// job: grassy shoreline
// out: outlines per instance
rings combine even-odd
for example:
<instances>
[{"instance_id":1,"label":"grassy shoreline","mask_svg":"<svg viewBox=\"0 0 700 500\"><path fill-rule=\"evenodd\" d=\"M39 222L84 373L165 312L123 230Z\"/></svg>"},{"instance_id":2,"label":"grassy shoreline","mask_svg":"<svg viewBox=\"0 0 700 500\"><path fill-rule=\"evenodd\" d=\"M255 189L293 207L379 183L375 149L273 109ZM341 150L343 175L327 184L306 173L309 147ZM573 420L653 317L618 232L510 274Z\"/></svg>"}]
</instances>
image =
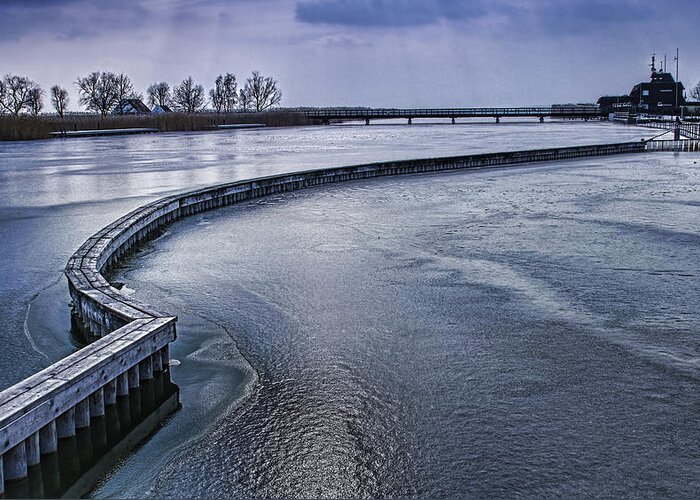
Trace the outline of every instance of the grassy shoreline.
<instances>
[{"instance_id":1,"label":"grassy shoreline","mask_svg":"<svg viewBox=\"0 0 700 500\"><path fill-rule=\"evenodd\" d=\"M256 113L198 113L194 114L176 113L167 113L155 115L131 115L102 117L94 115L70 115L63 118L56 116L0 116L0 141L17 141L47 139L52 137L51 132L83 130L103 130L137 128L155 128L162 132L210 130L218 125L247 124L258 123L273 127L309 125L310 121L302 112L276 110Z\"/></svg>"}]
</instances>

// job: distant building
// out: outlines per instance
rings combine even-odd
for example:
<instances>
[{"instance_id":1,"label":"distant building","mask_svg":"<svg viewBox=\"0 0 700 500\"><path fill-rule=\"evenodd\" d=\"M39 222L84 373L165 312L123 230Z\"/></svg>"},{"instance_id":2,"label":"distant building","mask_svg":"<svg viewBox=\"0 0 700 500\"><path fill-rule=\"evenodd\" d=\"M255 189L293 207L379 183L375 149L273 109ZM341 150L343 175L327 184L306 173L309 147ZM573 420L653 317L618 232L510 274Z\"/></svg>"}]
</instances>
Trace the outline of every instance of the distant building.
<instances>
[{"instance_id":1,"label":"distant building","mask_svg":"<svg viewBox=\"0 0 700 500\"><path fill-rule=\"evenodd\" d=\"M115 114L147 114L151 112L151 111L140 99L136 98L132 98L128 99L125 99L121 101L114 111Z\"/></svg>"},{"instance_id":2,"label":"distant building","mask_svg":"<svg viewBox=\"0 0 700 500\"><path fill-rule=\"evenodd\" d=\"M620 96L603 96L598 99L597 103L602 109L609 110L617 109L618 108L629 107L631 104L629 95L622 95Z\"/></svg>"},{"instance_id":3,"label":"distant building","mask_svg":"<svg viewBox=\"0 0 700 500\"><path fill-rule=\"evenodd\" d=\"M690 102L686 101L684 108L685 114L688 115L700 115L700 102Z\"/></svg>"},{"instance_id":4,"label":"distant building","mask_svg":"<svg viewBox=\"0 0 700 500\"><path fill-rule=\"evenodd\" d=\"M651 70L652 70L650 82L643 82L635 85L630 94L630 101L641 110L656 111L673 110L685 104L684 91L684 85L680 82L676 82L670 73L663 71L657 71L655 64L655 56L652 56Z\"/></svg>"},{"instance_id":5,"label":"distant building","mask_svg":"<svg viewBox=\"0 0 700 500\"><path fill-rule=\"evenodd\" d=\"M156 105L151 111L152 114L170 113L173 111L166 105Z\"/></svg>"},{"instance_id":6,"label":"distant building","mask_svg":"<svg viewBox=\"0 0 700 500\"><path fill-rule=\"evenodd\" d=\"M641 82L634 86L629 95L613 96L603 96L597 101L601 108L610 113L624 109L629 111L647 113L675 113L677 109L685 105L684 86L680 81L676 82L671 73L664 71L658 71L656 67L656 58L652 55L651 68L651 76L649 82Z\"/></svg>"}]
</instances>

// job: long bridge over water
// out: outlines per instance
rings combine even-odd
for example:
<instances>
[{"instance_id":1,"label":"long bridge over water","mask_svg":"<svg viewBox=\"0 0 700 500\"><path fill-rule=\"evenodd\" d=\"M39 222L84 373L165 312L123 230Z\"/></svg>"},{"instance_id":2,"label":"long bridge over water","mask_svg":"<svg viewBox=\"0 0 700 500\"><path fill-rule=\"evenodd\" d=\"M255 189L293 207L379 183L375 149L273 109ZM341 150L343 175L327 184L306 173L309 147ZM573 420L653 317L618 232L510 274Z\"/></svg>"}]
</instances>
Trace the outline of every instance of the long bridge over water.
<instances>
[{"instance_id":1,"label":"long bridge over water","mask_svg":"<svg viewBox=\"0 0 700 500\"><path fill-rule=\"evenodd\" d=\"M400 118L407 119L410 125L413 119L422 118L447 118L454 124L457 118L494 118L498 124L503 117L536 117L542 122L546 116L564 119L595 119L600 118L604 115L599 105L557 105L534 107L499 107L477 108L317 108L304 111L307 117L314 120L318 120L327 125L333 120L364 120L367 125L374 119L395 119Z\"/></svg>"}]
</instances>

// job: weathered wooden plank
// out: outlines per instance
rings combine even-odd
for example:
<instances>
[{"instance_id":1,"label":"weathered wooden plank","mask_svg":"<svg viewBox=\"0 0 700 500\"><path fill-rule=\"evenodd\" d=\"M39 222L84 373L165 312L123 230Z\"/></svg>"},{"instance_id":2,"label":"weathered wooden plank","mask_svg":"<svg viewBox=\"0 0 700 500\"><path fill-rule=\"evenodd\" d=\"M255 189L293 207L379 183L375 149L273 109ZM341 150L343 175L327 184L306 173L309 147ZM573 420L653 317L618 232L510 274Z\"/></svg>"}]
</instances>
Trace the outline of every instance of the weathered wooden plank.
<instances>
[{"instance_id":1,"label":"weathered wooden plank","mask_svg":"<svg viewBox=\"0 0 700 500\"><path fill-rule=\"evenodd\" d=\"M11 423L3 426L0 430L0 455L20 443L30 435L39 430L40 427L36 427L36 431L33 430L37 421L41 420L44 411L48 408L47 404L33 408Z\"/></svg>"},{"instance_id":2,"label":"weathered wooden plank","mask_svg":"<svg viewBox=\"0 0 700 500\"><path fill-rule=\"evenodd\" d=\"M114 343L133 332L145 327L154 320L138 320L68 356L19 383L0 393L0 425L4 425L9 409L8 405L21 396L25 402L32 392L46 392L47 386L40 385L53 378L59 373L81 362L86 358L97 355L102 350L106 350ZM163 325L163 321L154 324L156 328ZM15 406L20 403L15 402Z\"/></svg>"}]
</instances>

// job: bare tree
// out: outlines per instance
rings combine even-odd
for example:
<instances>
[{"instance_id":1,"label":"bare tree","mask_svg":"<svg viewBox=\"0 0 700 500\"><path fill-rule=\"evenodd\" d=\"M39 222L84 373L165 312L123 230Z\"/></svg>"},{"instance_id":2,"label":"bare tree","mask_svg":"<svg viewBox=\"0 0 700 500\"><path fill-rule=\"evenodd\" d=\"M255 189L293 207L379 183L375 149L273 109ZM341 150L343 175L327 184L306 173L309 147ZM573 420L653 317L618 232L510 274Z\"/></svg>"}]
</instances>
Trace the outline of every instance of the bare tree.
<instances>
[{"instance_id":1,"label":"bare tree","mask_svg":"<svg viewBox=\"0 0 700 500\"><path fill-rule=\"evenodd\" d=\"M173 101L177 110L187 113L194 113L202 110L206 102L204 89L202 85L196 84L191 76L190 76L173 89Z\"/></svg>"},{"instance_id":2,"label":"bare tree","mask_svg":"<svg viewBox=\"0 0 700 500\"><path fill-rule=\"evenodd\" d=\"M215 81L215 87L210 90L210 98L213 106L217 113L222 112L234 112L238 96L236 76L227 72L225 76L219 75Z\"/></svg>"},{"instance_id":3,"label":"bare tree","mask_svg":"<svg viewBox=\"0 0 700 500\"><path fill-rule=\"evenodd\" d=\"M6 87L4 81L4 79L0 79L0 115L4 115L6 112L6 110L3 104L5 101L7 92Z\"/></svg>"},{"instance_id":4,"label":"bare tree","mask_svg":"<svg viewBox=\"0 0 700 500\"><path fill-rule=\"evenodd\" d=\"M697 101L700 101L700 82L698 82L693 89L690 90L690 96Z\"/></svg>"},{"instance_id":5,"label":"bare tree","mask_svg":"<svg viewBox=\"0 0 700 500\"><path fill-rule=\"evenodd\" d=\"M69 103L69 99L68 92L64 89L56 85L51 88L51 102L54 108L62 119Z\"/></svg>"},{"instance_id":6,"label":"bare tree","mask_svg":"<svg viewBox=\"0 0 700 500\"><path fill-rule=\"evenodd\" d=\"M246 88L240 88L238 100L239 102L239 107L241 111L246 112L250 111L251 105L251 98Z\"/></svg>"},{"instance_id":7,"label":"bare tree","mask_svg":"<svg viewBox=\"0 0 700 500\"><path fill-rule=\"evenodd\" d=\"M129 77L123 73L118 74L120 75L115 75L115 82L116 104L114 111L118 114L124 114L125 100L139 97L135 92L133 85Z\"/></svg>"},{"instance_id":8,"label":"bare tree","mask_svg":"<svg viewBox=\"0 0 700 500\"><path fill-rule=\"evenodd\" d=\"M117 76L110 72L94 72L85 77L77 79L75 83L78 89L80 97L78 102L89 110L98 113L103 117L107 115L119 102L119 98Z\"/></svg>"},{"instance_id":9,"label":"bare tree","mask_svg":"<svg viewBox=\"0 0 700 500\"><path fill-rule=\"evenodd\" d=\"M215 81L215 87L211 89L209 93L212 106L217 113L221 113L223 109L224 103L223 77L220 75Z\"/></svg>"},{"instance_id":10,"label":"bare tree","mask_svg":"<svg viewBox=\"0 0 700 500\"><path fill-rule=\"evenodd\" d=\"M167 82L157 82L150 85L147 89L148 101L151 106L169 106L171 102L170 87Z\"/></svg>"},{"instance_id":11,"label":"bare tree","mask_svg":"<svg viewBox=\"0 0 700 500\"><path fill-rule=\"evenodd\" d=\"M32 99L36 91L42 92L40 88L37 84L25 77L8 74L2 79L0 87L0 109L17 116L24 110L31 110Z\"/></svg>"},{"instance_id":12,"label":"bare tree","mask_svg":"<svg viewBox=\"0 0 700 500\"><path fill-rule=\"evenodd\" d=\"M264 77L257 71L253 71L252 75L246 80L245 91L250 98L252 106L259 112L267 109L280 103L282 98L282 93L277 86L277 81L270 77Z\"/></svg>"},{"instance_id":13,"label":"bare tree","mask_svg":"<svg viewBox=\"0 0 700 500\"><path fill-rule=\"evenodd\" d=\"M43 101L44 91L38 86L30 90L28 98L28 103L27 108L34 116L38 116L43 108Z\"/></svg>"}]
</instances>

